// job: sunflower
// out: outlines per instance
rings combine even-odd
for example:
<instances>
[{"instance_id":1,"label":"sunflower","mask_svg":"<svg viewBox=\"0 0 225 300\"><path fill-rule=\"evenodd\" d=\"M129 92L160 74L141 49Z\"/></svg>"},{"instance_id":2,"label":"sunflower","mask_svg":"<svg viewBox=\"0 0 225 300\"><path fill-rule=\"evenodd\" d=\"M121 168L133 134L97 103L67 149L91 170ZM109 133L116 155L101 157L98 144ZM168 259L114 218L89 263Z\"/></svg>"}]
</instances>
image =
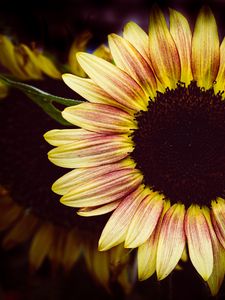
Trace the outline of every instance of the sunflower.
<instances>
[{"instance_id":1,"label":"sunflower","mask_svg":"<svg viewBox=\"0 0 225 300\"><path fill-rule=\"evenodd\" d=\"M57 147L48 153L49 160L60 167L73 169L55 182L52 187L53 191L62 196L61 203L73 207L79 208L78 214L82 216L96 216L114 211L103 229L99 242L99 251L105 251L123 242L126 248L138 248L138 273L140 281L146 279L156 271L159 281L168 276L178 263L186 246L192 264L211 290L212 294L216 294L223 280L225 269L225 106L224 98L225 60L225 39L220 44L216 21L209 7L205 6L201 8L192 33L188 21L180 12L169 9L169 27L162 11L156 7L150 13L149 36L134 22L126 23L122 37L115 34L109 34L109 46L115 65L87 53L78 53L77 58L81 66L90 78L86 79L69 74L64 74L63 79L67 85L89 101L65 109L62 113L63 117L72 124L79 127L74 129L51 130L43 136L52 145Z\"/></svg>"}]
</instances>

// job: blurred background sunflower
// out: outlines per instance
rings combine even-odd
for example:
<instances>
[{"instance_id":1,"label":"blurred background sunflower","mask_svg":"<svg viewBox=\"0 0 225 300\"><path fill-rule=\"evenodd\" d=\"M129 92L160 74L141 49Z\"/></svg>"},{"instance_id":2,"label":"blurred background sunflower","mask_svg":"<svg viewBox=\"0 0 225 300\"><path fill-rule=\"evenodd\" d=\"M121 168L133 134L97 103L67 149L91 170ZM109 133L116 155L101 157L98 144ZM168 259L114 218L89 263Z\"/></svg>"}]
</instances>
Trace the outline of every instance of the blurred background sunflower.
<instances>
[{"instance_id":1,"label":"blurred background sunflower","mask_svg":"<svg viewBox=\"0 0 225 300\"><path fill-rule=\"evenodd\" d=\"M120 246L109 252L101 254L97 250L97 238L98 232L101 227L102 220L98 218L97 222L90 222L86 227L82 219L69 210L58 204L51 190L50 178L54 178L57 173L56 169L50 167L45 157L46 143L43 142L43 133L46 127L50 127L57 124L38 107L19 93L10 91L8 97L2 100L0 107L0 141L2 152L0 161L1 167L0 186L0 223L2 255L2 262L1 269L3 290L19 289L21 299L35 299L37 293L33 293L33 284L42 285L43 280L52 280L52 284L55 285L55 279L61 276L62 282L71 277L75 279L70 288L79 288L82 279L79 275L88 273L90 282L100 285L104 288L105 293L118 293L122 295L130 292L135 279L134 274L134 264L129 253ZM46 296L53 292L51 284L45 288ZM75 277L71 275L72 269L76 268L75 264L80 264ZM54 299L61 299L61 294L59 290ZM22 277L28 286L20 286ZM47 85L50 85L46 78Z\"/></svg>"},{"instance_id":2,"label":"blurred background sunflower","mask_svg":"<svg viewBox=\"0 0 225 300\"><path fill-rule=\"evenodd\" d=\"M108 252L97 252L97 240L108 216L86 219L75 215L75 211L60 204L57 197L51 190L51 184L65 172L58 168L48 162L46 154L50 148L41 136L47 131L60 126L23 94L7 87L1 82L0 87L0 165L0 231L1 242L0 255L0 298L7 299L79 299L89 297L100 299L210 299L210 294L189 262L180 262L181 271L176 271L160 283L153 277L143 282L136 282L137 272L135 262L135 253L126 251L119 247ZM107 49L107 35L112 32L120 33L124 25L131 20L137 22L143 29L148 30L149 12L153 1L122 0L104 2L76 0L52 1L41 0L32 3L5 1L1 3L0 20L0 72L9 75L13 78L33 85L58 96L74 98L74 94L61 80L61 74L68 71L80 76L85 76L75 58L75 52L87 50L107 59L111 59ZM221 36L224 36L225 23L223 14L225 1L193 1L169 0L167 1L155 1L166 13L168 6L177 9L194 21L203 2L207 2L215 14ZM217 299L223 299L225 295L225 287L222 286ZM190 280L193 286L187 285Z\"/></svg>"}]
</instances>

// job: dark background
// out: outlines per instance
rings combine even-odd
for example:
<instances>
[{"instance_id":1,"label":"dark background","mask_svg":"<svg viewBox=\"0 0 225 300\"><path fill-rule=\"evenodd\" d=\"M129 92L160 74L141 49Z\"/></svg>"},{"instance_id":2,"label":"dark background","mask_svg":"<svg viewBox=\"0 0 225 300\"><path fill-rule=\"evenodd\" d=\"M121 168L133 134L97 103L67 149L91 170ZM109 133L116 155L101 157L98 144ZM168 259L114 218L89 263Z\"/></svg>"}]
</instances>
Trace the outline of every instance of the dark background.
<instances>
[{"instance_id":1,"label":"dark background","mask_svg":"<svg viewBox=\"0 0 225 300\"><path fill-rule=\"evenodd\" d=\"M46 48L61 55L62 59L66 59L66 54L73 39L78 33L84 30L90 30L93 34L93 38L91 42L92 47L106 41L107 34L114 32L119 32L127 21L132 20L138 22L138 24L147 30L149 11L152 5L156 3L166 11L168 7L177 8L186 15L193 25L197 14L202 4L209 4L215 14L222 35L224 31L224 14L225 0L210 0L206 1L192 0L159 0L155 1L141 0L125 0L103 1L79 0L44 0L28 1L24 0L18 1L14 1L2 0L0 7L0 31L17 37L20 41L29 43L33 40Z\"/></svg>"},{"instance_id":2,"label":"dark background","mask_svg":"<svg viewBox=\"0 0 225 300\"><path fill-rule=\"evenodd\" d=\"M0 1L0 32L14 37L20 42L30 44L33 40L51 53L55 54L62 62L66 62L68 51L71 44L76 35L85 30L91 31L93 35L89 47L93 49L102 42L107 42L107 34L114 32L120 32L127 21L133 20L147 30L149 12L153 3L152 1L123 0L119 1L104 1L68 0L59 1L49 0L29 1L28 3L24 1ZM190 263L184 264L184 271L175 272L159 284L154 277L144 282L136 283L132 294L127 296L115 292L111 295L107 294L104 290L98 287L84 269L82 263L74 269L68 277L58 274L53 276L43 271L35 277L30 278L26 271L27 262L24 255L27 245L22 248L19 247L8 252L1 250L0 255L0 291L0 300L6 292L4 300L18 299L22 300L49 299L65 299L69 300L76 299L115 299L139 300L150 299L211 299L206 287ZM224 36L225 28L225 1L183 1L179 0L173 1L154 1L166 12L168 7L178 9L187 16L193 26L199 9L203 3L209 4L216 17L221 38ZM225 290L224 285L217 299L225 299Z\"/></svg>"}]
</instances>

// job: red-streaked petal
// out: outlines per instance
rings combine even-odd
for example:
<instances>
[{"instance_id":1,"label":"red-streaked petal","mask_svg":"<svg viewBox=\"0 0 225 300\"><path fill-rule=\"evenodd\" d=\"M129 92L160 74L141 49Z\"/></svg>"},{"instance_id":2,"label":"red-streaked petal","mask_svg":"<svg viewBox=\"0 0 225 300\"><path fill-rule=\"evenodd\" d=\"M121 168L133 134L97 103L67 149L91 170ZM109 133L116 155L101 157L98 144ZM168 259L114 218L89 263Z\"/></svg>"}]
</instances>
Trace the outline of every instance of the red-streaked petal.
<instances>
[{"instance_id":1,"label":"red-streaked petal","mask_svg":"<svg viewBox=\"0 0 225 300\"><path fill-rule=\"evenodd\" d=\"M223 281L225 273L225 267L224 269L225 263L225 250L220 243L215 233L212 223L209 209L204 207L203 212L205 217L208 225L211 237L213 249L213 256L214 260L213 271L207 282L211 291L211 293L214 297L217 294Z\"/></svg>"},{"instance_id":2,"label":"red-streaked petal","mask_svg":"<svg viewBox=\"0 0 225 300\"><path fill-rule=\"evenodd\" d=\"M121 199L125 197L133 191L142 183L143 177L139 171L135 169L128 168L126 169L120 170L109 173L92 180L92 181L74 185L73 189L62 197L60 200L63 204L74 207L92 207L102 205Z\"/></svg>"},{"instance_id":3,"label":"red-streaked petal","mask_svg":"<svg viewBox=\"0 0 225 300\"><path fill-rule=\"evenodd\" d=\"M116 209L120 203L121 201L122 200L118 200L109 203L105 205L92 207L87 207L79 209L79 211L77 213L78 215L86 217L102 215L110 212Z\"/></svg>"},{"instance_id":4,"label":"red-streaked petal","mask_svg":"<svg viewBox=\"0 0 225 300\"><path fill-rule=\"evenodd\" d=\"M49 160L53 163L59 166L69 168L81 168L98 166L116 162L128 156L129 153L132 152L133 147L132 143L127 136L117 135L108 135L106 136L97 136L91 139L85 139L68 144L60 146L56 148L51 150L48 154Z\"/></svg>"},{"instance_id":5,"label":"red-streaked petal","mask_svg":"<svg viewBox=\"0 0 225 300\"><path fill-rule=\"evenodd\" d=\"M156 270L156 263L157 249L159 236L161 229L163 218L165 214L168 210L170 208L170 204L168 201L164 201L164 206L163 211L156 227L156 228L148 240L140 246L139 245L137 258L138 262L138 276L139 280L145 280L151 276Z\"/></svg>"},{"instance_id":6,"label":"red-streaked petal","mask_svg":"<svg viewBox=\"0 0 225 300\"><path fill-rule=\"evenodd\" d=\"M138 128L135 121L134 121L133 117L124 111L118 108L112 106L101 104L94 103L90 103L86 102L75 106L71 106L64 109L62 113L63 118L74 125L78 126L87 130L103 133L123 133L128 132L132 129Z\"/></svg>"},{"instance_id":7,"label":"red-streaked petal","mask_svg":"<svg viewBox=\"0 0 225 300\"><path fill-rule=\"evenodd\" d=\"M225 248L225 200L221 198L217 198L216 201L212 201L212 220L215 231L217 236L224 248Z\"/></svg>"},{"instance_id":8,"label":"red-streaked petal","mask_svg":"<svg viewBox=\"0 0 225 300\"><path fill-rule=\"evenodd\" d=\"M79 141L82 139L91 139L97 137L102 137L102 133L96 134L96 132L88 131L84 129L54 129L45 133L44 136L45 140L50 144L54 146L59 146L71 143L75 141Z\"/></svg>"},{"instance_id":9,"label":"red-streaked petal","mask_svg":"<svg viewBox=\"0 0 225 300\"><path fill-rule=\"evenodd\" d=\"M171 9L170 10L170 32L176 44L179 55L181 67L181 76L180 80L185 83L189 84L193 77L192 75L191 66L191 43L192 35L189 24L185 17L180 13L175 10Z\"/></svg>"},{"instance_id":10,"label":"red-streaked petal","mask_svg":"<svg viewBox=\"0 0 225 300\"><path fill-rule=\"evenodd\" d=\"M205 281L207 281L211 275L213 270L213 255L212 242L208 226L205 218L201 208L197 205L193 205L188 208L185 219L185 230L187 238L188 243L189 255L193 265Z\"/></svg>"},{"instance_id":11,"label":"red-streaked petal","mask_svg":"<svg viewBox=\"0 0 225 300\"><path fill-rule=\"evenodd\" d=\"M151 67L151 62L149 56L149 42L147 33L140 27L135 23L134 22L130 22L126 24L123 31L123 37L131 43L140 53L148 63Z\"/></svg>"},{"instance_id":12,"label":"red-streaked petal","mask_svg":"<svg viewBox=\"0 0 225 300\"><path fill-rule=\"evenodd\" d=\"M99 240L99 250L102 251L107 250L121 243L125 240L126 234L130 223L138 207L141 202L146 196L146 192L142 186L140 186L132 193L126 197L112 214L102 232L101 236Z\"/></svg>"},{"instance_id":13,"label":"red-streaked petal","mask_svg":"<svg viewBox=\"0 0 225 300\"><path fill-rule=\"evenodd\" d=\"M156 7L152 11L150 15L149 36L149 54L152 65L155 72L161 83L166 87L175 87L177 82L180 80L181 69L179 55L176 46L167 26L165 18L161 10Z\"/></svg>"},{"instance_id":14,"label":"red-streaked petal","mask_svg":"<svg viewBox=\"0 0 225 300\"><path fill-rule=\"evenodd\" d=\"M180 204L175 204L167 211L163 219L158 242L157 255L156 266L157 276L159 280L163 279L170 274L170 273L176 266L182 255L185 245L184 220L185 213L185 209L184 205Z\"/></svg>"},{"instance_id":15,"label":"red-streaked petal","mask_svg":"<svg viewBox=\"0 0 225 300\"><path fill-rule=\"evenodd\" d=\"M142 109L146 110L146 96L143 90L137 82L125 72L120 69L114 65L102 59L90 54L86 53L78 53L77 58L82 67L89 76L94 81L104 90L115 99L119 103L125 106L129 109L133 109L134 111L138 111Z\"/></svg>"},{"instance_id":16,"label":"red-streaked petal","mask_svg":"<svg viewBox=\"0 0 225 300\"><path fill-rule=\"evenodd\" d=\"M155 273L156 269L156 261L157 247L157 243L155 238L155 234L153 233L147 241L140 246L138 248L138 253L137 257L138 263L138 279L142 281L147 279Z\"/></svg>"},{"instance_id":17,"label":"red-streaked petal","mask_svg":"<svg viewBox=\"0 0 225 300\"><path fill-rule=\"evenodd\" d=\"M219 39L217 27L215 19L209 7L203 6L200 11L195 25L192 42L192 58L191 56L192 63L192 67L193 77L197 82L200 87L208 88L212 87L213 83L216 78L219 66L220 55L219 46Z\"/></svg>"},{"instance_id":18,"label":"red-streaked petal","mask_svg":"<svg viewBox=\"0 0 225 300\"><path fill-rule=\"evenodd\" d=\"M129 226L125 241L125 248L134 248L139 246L145 242L150 236L155 228L156 225L163 209L163 196L153 192L149 191L149 195L141 202L135 213Z\"/></svg>"},{"instance_id":19,"label":"red-streaked petal","mask_svg":"<svg viewBox=\"0 0 225 300\"><path fill-rule=\"evenodd\" d=\"M109 37L109 46L114 60L117 66L126 72L139 83L148 96L153 97L156 95L157 86L155 77L149 65L140 53L125 39L115 34L111 34ZM149 98L146 98L147 103Z\"/></svg>"},{"instance_id":20,"label":"red-streaked petal","mask_svg":"<svg viewBox=\"0 0 225 300\"><path fill-rule=\"evenodd\" d=\"M73 90L84 98L93 103L99 103L111 105L117 107L119 107L125 110L129 110L128 109L127 107L123 105L118 103L114 98L107 93L99 86L92 80L88 78L83 78L76 76L72 74L64 74L63 73L62 78L67 85Z\"/></svg>"},{"instance_id":21,"label":"red-streaked petal","mask_svg":"<svg viewBox=\"0 0 225 300\"><path fill-rule=\"evenodd\" d=\"M74 187L78 185L79 186L83 184L85 182L90 182L97 179L98 178L113 172L125 169L126 168L134 168L135 166L134 162L131 159L127 158L116 163L90 168L81 168L75 169L67 173L55 181L52 187L52 190L56 193L60 195L63 195L70 192Z\"/></svg>"}]
</instances>

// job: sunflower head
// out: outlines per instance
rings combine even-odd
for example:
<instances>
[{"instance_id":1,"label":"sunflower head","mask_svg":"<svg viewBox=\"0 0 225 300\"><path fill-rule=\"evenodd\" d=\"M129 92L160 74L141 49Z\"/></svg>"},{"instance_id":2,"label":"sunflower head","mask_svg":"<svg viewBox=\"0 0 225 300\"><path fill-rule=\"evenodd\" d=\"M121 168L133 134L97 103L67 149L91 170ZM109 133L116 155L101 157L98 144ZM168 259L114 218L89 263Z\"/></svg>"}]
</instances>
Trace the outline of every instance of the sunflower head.
<instances>
[{"instance_id":1,"label":"sunflower head","mask_svg":"<svg viewBox=\"0 0 225 300\"><path fill-rule=\"evenodd\" d=\"M146 279L156 271L159 280L165 278L177 265L187 244L190 259L197 271L208 284L213 294L217 293L223 279L225 270L223 262L225 242L225 155L225 125L224 87L225 69L225 39L220 43L216 21L210 7L204 6L200 11L192 33L188 20L180 13L172 9L169 10L169 27L164 16L159 8L155 7L150 14L149 34L145 33L136 23L130 22L125 26L122 37L115 34L109 35L109 47L113 58L114 64L87 53L77 53L77 60L90 78L86 79L69 74L62 75L65 83L88 101L73 107L66 108L62 114L65 119L80 128L48 131L45 135L46 141L57 147L49 152L49 158L55 165L73 169L56 181L52 190L62 196L61 202L69 206L80 208L78 214L88 216L99 215L114 211L102 232L99 242L99 250L106 250L124 241L127 248L138 248L138 273L140 279Z\"/></svg>"}]
</instances>

